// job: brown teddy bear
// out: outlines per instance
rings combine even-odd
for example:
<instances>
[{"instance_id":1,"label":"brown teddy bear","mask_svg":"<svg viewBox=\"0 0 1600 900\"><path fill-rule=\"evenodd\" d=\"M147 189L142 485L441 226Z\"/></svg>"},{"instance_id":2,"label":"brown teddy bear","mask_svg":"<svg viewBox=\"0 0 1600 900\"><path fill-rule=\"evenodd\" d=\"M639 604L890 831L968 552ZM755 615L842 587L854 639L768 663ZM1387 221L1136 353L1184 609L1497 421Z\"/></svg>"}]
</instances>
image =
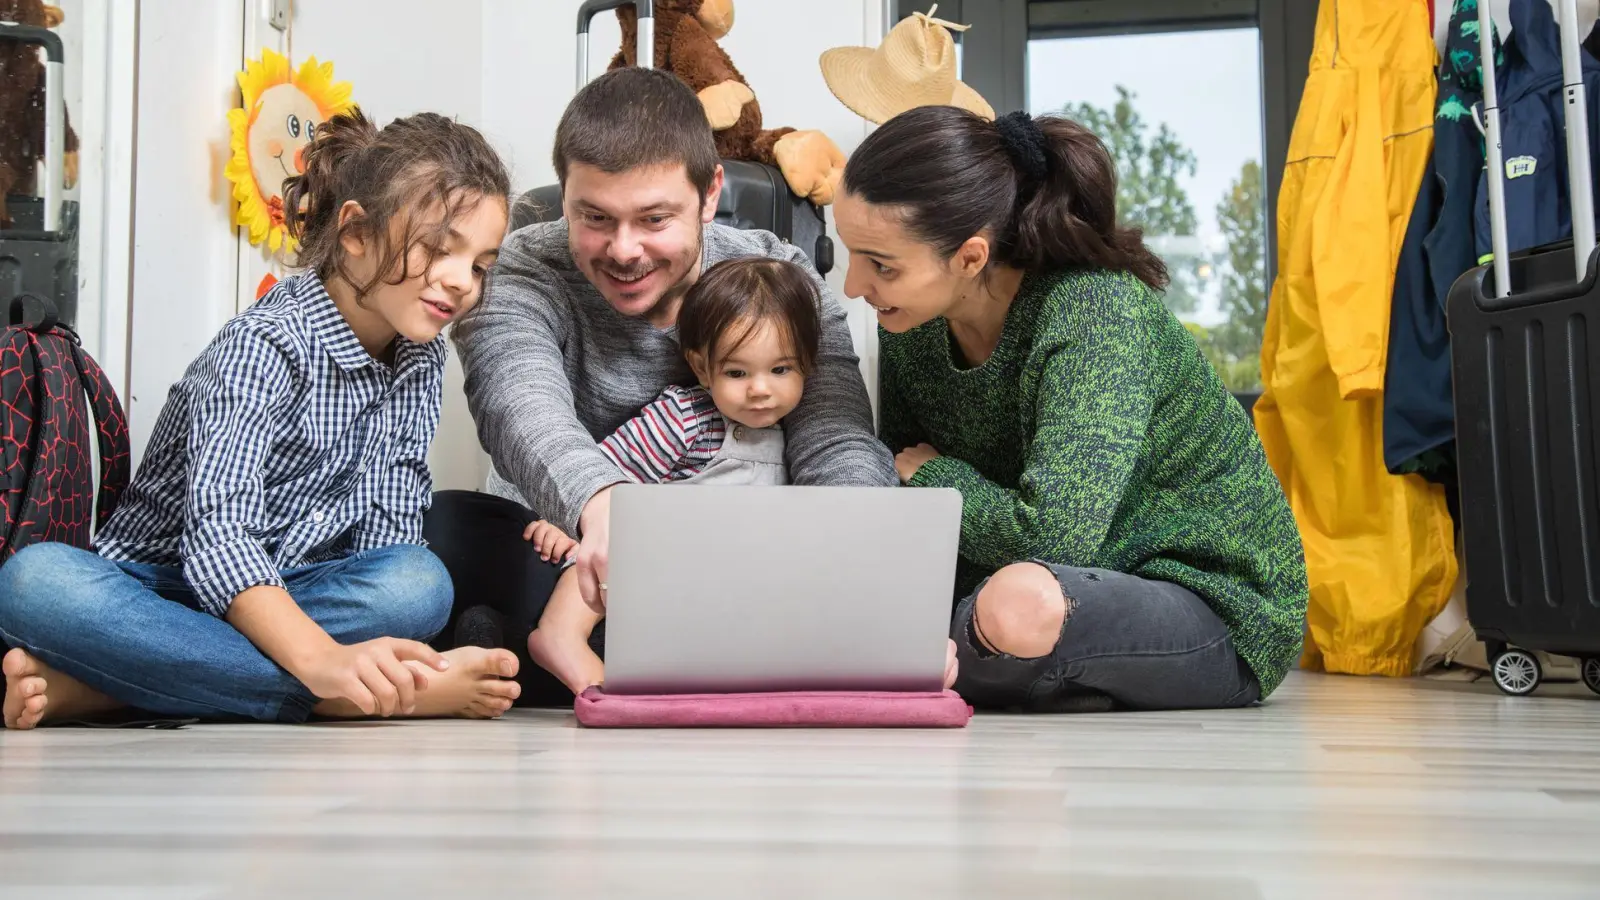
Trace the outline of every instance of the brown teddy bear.
<instances>
[{"instance_id":1,"label":"brown teddy bear","mask_svg":"<svg viewBox=\"0 0 1600 900\"><path fill-rule=\"evenodd\" d=\"M0 43L0 193L0 228L10 227L13 221L6 211L5 198L9 193L32 194L36 187L36 166L44 154L45 98L45 68L37 47L13 42ZM54 29L65 19L62 10L39 0L0 0L0 21ZM77 183L79 138L64 118L65 186L69 188Z\"/></svg>"},{"instance_id":2,"label":"brown teddy bear","mask_svg":"<svg viewBox=\"0 0 1600 900\"><path fill-rule=\"evenodd\" d=\"M733 25L733 0L655 0L655 67L671 71L698 93L714 131L720 157L765 163L780 169L793 193L821 206L832 203L846 159L835 143L819 131L798 131L790 127L763 131L762 115L757 98L718 41ZM636 65L637 19L633 6L619 8L623 48L611 62L611 68Z\"/></svg>"}]
</instances>

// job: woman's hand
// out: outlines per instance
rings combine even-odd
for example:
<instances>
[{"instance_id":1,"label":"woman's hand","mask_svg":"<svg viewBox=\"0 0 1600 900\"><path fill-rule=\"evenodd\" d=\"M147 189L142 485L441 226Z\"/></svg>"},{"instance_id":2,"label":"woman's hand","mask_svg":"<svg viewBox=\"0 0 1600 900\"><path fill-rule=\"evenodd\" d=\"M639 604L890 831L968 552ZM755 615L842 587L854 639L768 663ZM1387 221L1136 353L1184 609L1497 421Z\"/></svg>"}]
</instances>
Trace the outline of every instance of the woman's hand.
<instances>
[{"instance_id":1,"label":"woman's hand","mask_svg":"<svg viewBox=\"0 0 1600 900\"><path fill-rule=\"evenodd\" d=\"M924 464L931 460L940 456L939 452L929 444L921 443L915 447L904 450L895 457L895 466L900 479L903 484L908 484Z\"/></svg>"}]
</instances>

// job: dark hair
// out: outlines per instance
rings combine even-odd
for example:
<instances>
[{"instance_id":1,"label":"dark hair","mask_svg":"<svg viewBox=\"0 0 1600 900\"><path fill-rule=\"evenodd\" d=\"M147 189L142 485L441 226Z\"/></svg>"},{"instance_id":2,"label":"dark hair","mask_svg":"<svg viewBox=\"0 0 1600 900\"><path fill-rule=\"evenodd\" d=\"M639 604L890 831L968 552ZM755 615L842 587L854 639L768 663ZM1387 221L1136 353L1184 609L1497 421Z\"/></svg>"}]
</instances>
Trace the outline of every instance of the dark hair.
<instances>
[{"instance_id":1,"label":"dark hair","mask_svg":"<svg viewBox=\"0 0 1600 900\"><path fill-rule=\"evenodd\" d=\"M609 71L582 87L568 105L558 125L552 159L560 184L564 187L572 164L585 164L612 175L648 166L683 164L703 204L719 163L714 137L700 99L684 82L665 70L626 67Z\"/></svg>"},{"instance_id":2,"label":"dark hair","mask_svg":"<svg viewBox=\"0 0 1600 900\"><path fill-rule=\"evenodd\" d=\"M813 372L820 345L820 293L813 278L799 265L783 260L755 257L729 260L714 265L701 275L685 296L677 320L681 347L705 355L708 366L738 349L754 330L751 326L759 322L774 323L791 349L801 374ZM743 324L747 326L729 342L729 331Z\"/></svg>"},{"instance_id":3,"label":"dark hair","mask_svg":"<svg viewBox=\"0 0 1600 900\"><path fill-rule=\"evenodd\" d=\"M1169 280L1165 263L1144 245L1141 229L1118 225L1116 208L1117 174L1113 159L1099 137L1071 119L1010 114L994 122L952 106L925 106L902 113L875 130L849 158L843 178L843 190L871 204L898 207L911 234L947 259L972 236L987 233L992 243L991 260L1025 270L1090 267L1129 272L1156 290L1164 290Z\"/></svg>"},{"instance_id":4,"label":"dark hair","mask_svg":"<svg viewBox=\"0 0 1600 900\"><path fill-rule=\"evenodd\" d=\"M396 285L411 277L410 257L413 247L437 245L456 217L486 197L508 204L511 182L503 162L476 129L431 112L395 120L380 131L358 108L335 116L317 127L316 136L304 151L304 173L284 182L285 225L299 243L298 263L326 280L335 275L350 282L362 298L384 280ZM341 237L357 231L375 239L383 249L375 275L363 285L351 281ZM424 223L409 219L404 240L390 242L390 225L398 213L424 210L434 203L444 206L444 215L435 233L422 234ZM339 225L340 207L353 199L363 212Z\"/></svg>"}]
</instances>

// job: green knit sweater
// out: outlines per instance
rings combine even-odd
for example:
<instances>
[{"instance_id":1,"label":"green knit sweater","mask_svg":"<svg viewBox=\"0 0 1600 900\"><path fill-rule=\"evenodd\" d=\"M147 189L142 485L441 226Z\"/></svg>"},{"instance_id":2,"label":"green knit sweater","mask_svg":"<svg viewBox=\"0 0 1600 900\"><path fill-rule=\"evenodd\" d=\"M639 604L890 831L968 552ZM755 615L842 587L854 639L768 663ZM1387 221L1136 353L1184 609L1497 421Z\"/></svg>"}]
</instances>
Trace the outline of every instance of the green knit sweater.
<instances>
[{"instance_id":1,"label":"green knit sweater","mask_svg":"<svg viewBox=\"0 0 1600 900\"><path fill-rule=\"evenodd\" d=\"M1011 563L1032 560L1117 571L1180 584L1202 597L1228 626L1238 651L1255 672L1265 696L1277 687L1300 654L1308 595L1303 549L1291 511L1249 419L1157 294L1133 277L1099 270L1025 277L992 357L976 368L965 365L943 318L900 335L881 332L881 437L893 452L925 441L943 454L920 468L912 485L957 488L964 497L958 594L965 595L984 577Z\"/></svg>"}]
</instances>

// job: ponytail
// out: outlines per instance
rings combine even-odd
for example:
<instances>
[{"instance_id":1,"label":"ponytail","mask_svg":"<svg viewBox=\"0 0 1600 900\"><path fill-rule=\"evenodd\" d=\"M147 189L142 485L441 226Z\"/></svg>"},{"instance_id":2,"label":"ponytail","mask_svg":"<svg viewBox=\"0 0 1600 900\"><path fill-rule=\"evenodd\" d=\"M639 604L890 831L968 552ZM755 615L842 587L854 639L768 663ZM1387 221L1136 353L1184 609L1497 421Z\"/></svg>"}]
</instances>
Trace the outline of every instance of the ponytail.
<instances>
[{"instance_id":1,"label":"ponytail","mask_svg":"<svg viewBox=\"0 0 1600 900\"><path fill-rule=\"evenodd\" d=\"M971 237L984 234L991 240L991 261L1028 271L1089 267L1131 273L1155 290L1165 290L1170 279L1164 262L1144 245L1141 229L1119 226L1116 216L1116 169L1106 145L1084 127L1068 119L1013 113L992 121L952 106L925 106L903 112L876 130L851 156L843 177L844 190L871 204L898 207L908 230L946 259Z\"/></svg>"},{"instance_id":2,"label":"ponytail","mask_svg":"<svg viewBox=\"0 0 1600 900\"><path fill-rule=\"evenodd\" d=\"M1156 290L1166 290L1170 280L1165 263L1144 245L1142 229L1118 225L1116 205L1117 175L1114 162L1103 142L1080 124L1064 118L1048 117L1030 121L1040 140L1039 149L1047 161L1041 179L1032 185L1024 182L1017 206L1008 264L1025 269L1078 265L1129 272Z\"/></svg>"},{"instance_id":3,"label":"ponytail","mask_svg":"<svg viewBox=\"0 0 1600 900\"><path fill-rule=\"evenodd\" d=\"M443 245L443 236L459 214L484 199L508 205L511 182L503 163L478 130L432 112L395 120L380 130L357 107L318 125L314 139L303 150L303 174L285 181L284 208L286 229L299 242L298 263L326 280L335 276L350 282L362 298L384 280L396 285L409 277L414 247ZM376 241L378 265L373 276L358 282L350 277L342 239L355 233ZM412 214L438 206L443 210L441 222L420 223ZM340 224L340 209L353 200L362 212ZM398 218L406 226L399 241L392 240L391 226Z\"/></svg>"},{"instance_id":4,"label":"ponytail","mask_svg":"<svg viewBox=\"0 0 1600 900\"><path fill-rule=\"evenodd\" d=\"M338 217L344 198L350 198L353 192L345 182L351 172L361 169L360 156L378 139L378 130L358 107L349 112L334 116L318 127L315 139L305 146L303 153L303 174L285 180L283 195L285 224L289 234L300 244L299 259L306 267L320 270L333 260L339 239Z\"/></svg>"}]
</instances>

